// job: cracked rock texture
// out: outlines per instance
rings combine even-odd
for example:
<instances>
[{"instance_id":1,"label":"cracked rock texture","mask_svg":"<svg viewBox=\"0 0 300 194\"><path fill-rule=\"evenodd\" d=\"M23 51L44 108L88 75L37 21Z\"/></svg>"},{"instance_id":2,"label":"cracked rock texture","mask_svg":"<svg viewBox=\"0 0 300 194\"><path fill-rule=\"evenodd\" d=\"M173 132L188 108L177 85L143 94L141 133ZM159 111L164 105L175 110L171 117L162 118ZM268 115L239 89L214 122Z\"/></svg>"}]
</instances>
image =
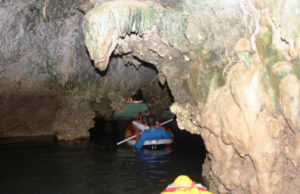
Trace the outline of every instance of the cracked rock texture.
<instances>
[{"instance_id":1,"label":"cracked rock texture","mask_svg":"<svg viewBox=\"0 0 300 194\"><path fill-rule=\"evenodd\" d=\"M26 1L20 0L0 1L0 114L0 137L56 135L59 140L69 140L87 138L89 134L88 129L93 126L95 115L107 118L111 118L114 112L124 109L126 100L138 90L150 84L149 88L153 87L161 96L168 95L152 106L149 100L149 107L155 106L160 107L160 103L165 105L170 98L165 88L158 89L159 85L155 69L144 66L136 67L124 62L122 58L111 58L111 68L105 72L100 73L94 66L85 47L81 25L84 14L76 8L83 2L79 0L53 0L49 1L31 0Z\"/></svg>"},{"instance_id":2,"label":"cracked rock texture","mask_svg":"<svg viewBox=\"0 0 300 194\"><path fill-rule=\"evenodd\" d=\"M141 60L156 65L160 82L167 81L175 102L170 109L176 114L179 127L202 136L209 154L205 164L204 175L209 177L211 191L218 193L259 193L263 194L276 193L300 193L300 67L300 2L295 0L268 0L264 1L254 0L182 0L174 6L168 7L154 1L120 0L96 4L85 16L82 25L87 48L96 67L102 71L109 67L110 55L117 54L138 67Z\"/></svg>"}]
</instances>

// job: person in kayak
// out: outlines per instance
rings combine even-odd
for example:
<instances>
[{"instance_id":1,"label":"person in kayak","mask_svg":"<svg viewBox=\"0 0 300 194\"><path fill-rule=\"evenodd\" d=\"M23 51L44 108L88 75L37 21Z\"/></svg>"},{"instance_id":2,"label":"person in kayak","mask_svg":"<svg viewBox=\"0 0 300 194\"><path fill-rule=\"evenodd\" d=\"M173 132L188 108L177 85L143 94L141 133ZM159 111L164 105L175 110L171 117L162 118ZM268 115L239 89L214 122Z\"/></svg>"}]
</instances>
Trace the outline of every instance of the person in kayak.
<instances>
[{"instance_id":1,"label":"person in kayak","mask_svg":"<svg viewBox=\"0 0 300 194\"><path fill-rule=\"evenodd\" d=\"M132 123L135 127L137 129L142 131L149 128L147 124L147 122L146 115L141 112L142 113L139 113L138 119L132 121Z\"/></svg>"},{"instance_id":2,"label":"person in kayak","mask_svg":"<svg viewBox=\"0 0 300 194\"><path fill-rule=\"evenodd\" d=\"M132 124L135 130L135 134L137 137L138 138L139 138L141 134L145 129L149 129L149 126L147 124L147 119L146 115L142 112L140 113L139 114L138 119L132 121Z\"/></svg>"},{"instance_id":3,"label":"person in kayak","mask_svg":"<svg viewBox=\"0 0 300 194\"><path fill-rule=\"evenodd\" d=\"M156 126L156 128L161 128L167 131L171 134L172 137L174 137L174 135L170 129L166 126L162 126L160 122L158 121L160 120L156 120L155 124Z\"/></svg>"},{"instance_id":4,"label":"person in kayak","mask_svg":"<svg viewBox=\"0 0 300 194\"><path fill-rule=\"evenodd\" d=\"M149 127L149 129L144 131L139 138L137 135L137 140L135 145L136 149L142 149L143 146L145 141L148 140L156 139L171 138L172 136L170 133L162 128L157 128L156 125L156 120L154 116L151 115L147 117L147 123Z\"/></svg>"}]
</instances>

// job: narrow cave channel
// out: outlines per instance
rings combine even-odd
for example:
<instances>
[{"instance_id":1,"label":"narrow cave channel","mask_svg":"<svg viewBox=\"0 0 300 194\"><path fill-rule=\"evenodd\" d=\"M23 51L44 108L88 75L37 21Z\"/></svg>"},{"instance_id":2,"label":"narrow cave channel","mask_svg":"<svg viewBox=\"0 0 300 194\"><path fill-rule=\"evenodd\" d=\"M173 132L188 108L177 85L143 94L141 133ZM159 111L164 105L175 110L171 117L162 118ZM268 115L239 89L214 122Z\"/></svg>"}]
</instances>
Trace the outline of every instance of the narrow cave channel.
<instances>
[{"instance_id":1,"label":"narrow cave channel","mask_svg":"<svg viewBox=\"0 0 300 194\"><path fill-rule=\"evenodd\" d=\"M162 191L180 175L187 175L193 180L207 185L206 181L201 177L202 171L202 165L206 156L206 151L203 140L200 135L194 135L178 128L175 115L170 111L170 106L174 101L167 83L163 85L159 82L155 66L144 62L138 69L132 65L120 63L120 57L112 57L108 70L100 75L110 82L119 76L112 72L121 72L125 75L133 75L132 72L140 74L135 77L141 83L128 82L129 88L132 87L130 92L125 95L131 94L122 111L118 112L103 110L111 104L119 104L110 99L104 103L91 103L91 107L95 111L94 126L89 129L89 140L62 141L53 135L1 138L0 145L0 164L1 178L0 185L4 193L18 193L21 189L23 193L138 193L158 193ZM116 143L124 139L126 124L132 119L137 117L140 112L154 113L161 122L171 119L175 119L166 125L174 135L173 145L154 150L146 149L138 151L132 146L125 144L116 147Z\"/></svg>"},{"instance_id":2,"label":"narrow cave channel","mask_svg":"<svg viewBox=\"0 0 300 194\"><path fill-rule=\"evenodd\" d=\"M124 139L124 130L128 120L124 120L124 114L115 114L115 118L112 120L106 120L102 118L96 118L95 126L91 130L91 138L90 143L96 145L96 146L100 153L101 160L108 161L101 165L107 165L113 169L105 169L102 173L108 173L106 180L111 176L111 180L118 181L121 190L125 193L143 193L147 191L146 193L158 193L160 192L179 175L187 175L192 179L198 182L205 184L205 182L200 175L202 174L202 165L205 158L206 152L202 138L198 135L193 135L188 132L178 128L176 121L172 122L167 125L172 131L174 135L174 141L172 146L161 148L157 150L145 149L142 151L136 151L134 147L130 146L125 143L115 148L113 142L115 143ZM135 115L146 106L143 102L140 104L127 104L127 109L135 110ZM165 111L161 119L166 120L173 116L169 111Z\"/></svg>"},{"instance_id":3,"label":"narrow cave channel","mask_svg":"<svg viewBox=\"0 0 300 194\"><path fill-rule=\"evenodd\" d=\"M300 194L300 0L261 1L257 0L171 0L26 0L0 0L0 193L105 193L159 193L179 175L186 174L194 181L204 184L211 192L221 194L275 194L279 193ZM167 124L175 136L171 150L140 152L125 144L113 146L124 138L125 123L147 107L150 113L165 121L176 116L176 121ZM138 92L143 103L127 103Z\"/></svg>"}]
</instances>

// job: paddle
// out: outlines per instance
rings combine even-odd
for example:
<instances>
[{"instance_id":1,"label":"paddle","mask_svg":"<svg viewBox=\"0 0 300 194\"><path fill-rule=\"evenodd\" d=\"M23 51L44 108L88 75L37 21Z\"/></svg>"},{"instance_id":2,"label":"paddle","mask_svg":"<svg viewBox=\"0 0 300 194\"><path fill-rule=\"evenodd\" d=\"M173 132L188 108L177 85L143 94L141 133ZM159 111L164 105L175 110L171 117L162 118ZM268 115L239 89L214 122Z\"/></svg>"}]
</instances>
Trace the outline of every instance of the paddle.
<instances>
[{"instance_id":1,"label":"paddle","mask_svg":"<svg viewBox=\"0 0 300 194\"><path fill-rule=\"evenodd\" d=\"M119 142L116 144L117 146L130 140L136 137L136 135L132 136Z\"/></svg>"},{"instance_id":2,"label":"paddle","mask_svg":"<svg viewBox=\"0 0 300 194\"><path fill-rule=\"evenodd\" d=\"M117 146L126 142L136 137L136 135L132 136L119 142L116 144ZM164 125L174 120L175 119L170 119L166 121L162 123L160 124L163 125Z\"/></svg>"}]
</instances>

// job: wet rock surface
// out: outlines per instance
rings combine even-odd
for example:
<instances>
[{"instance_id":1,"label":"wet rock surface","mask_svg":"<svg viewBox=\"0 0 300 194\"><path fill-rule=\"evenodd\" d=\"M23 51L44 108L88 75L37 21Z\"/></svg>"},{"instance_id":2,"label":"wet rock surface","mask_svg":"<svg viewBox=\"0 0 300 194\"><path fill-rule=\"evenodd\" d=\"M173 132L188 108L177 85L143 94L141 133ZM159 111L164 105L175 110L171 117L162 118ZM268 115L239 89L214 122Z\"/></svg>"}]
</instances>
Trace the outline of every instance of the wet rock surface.
<instances>
[{"instance_id":1,"label":"wet rock surface","mask_svg":"<svg viewBox=\"0 0 300 194\"><path fill-rule=\"evenodd\" d=\"M0 76L1 94L3 101L1 112L2 116L0 122L2 125L0 133L1 136L27 136L53 134L58 130L52 127L56 119L56 114L59 109L65 105L64 97L69 85L75 80L78 82L83 82L96 79L96 75L92 67L87 53L84 51L86 47L82 43L82 36L80 27L79 27L82 15L75 9L80 1L2 1L0 10L1 14L0 57L0 64L1 72ZM22 126L21 130L15 126Z\"/></svg>"}]
</instances>

